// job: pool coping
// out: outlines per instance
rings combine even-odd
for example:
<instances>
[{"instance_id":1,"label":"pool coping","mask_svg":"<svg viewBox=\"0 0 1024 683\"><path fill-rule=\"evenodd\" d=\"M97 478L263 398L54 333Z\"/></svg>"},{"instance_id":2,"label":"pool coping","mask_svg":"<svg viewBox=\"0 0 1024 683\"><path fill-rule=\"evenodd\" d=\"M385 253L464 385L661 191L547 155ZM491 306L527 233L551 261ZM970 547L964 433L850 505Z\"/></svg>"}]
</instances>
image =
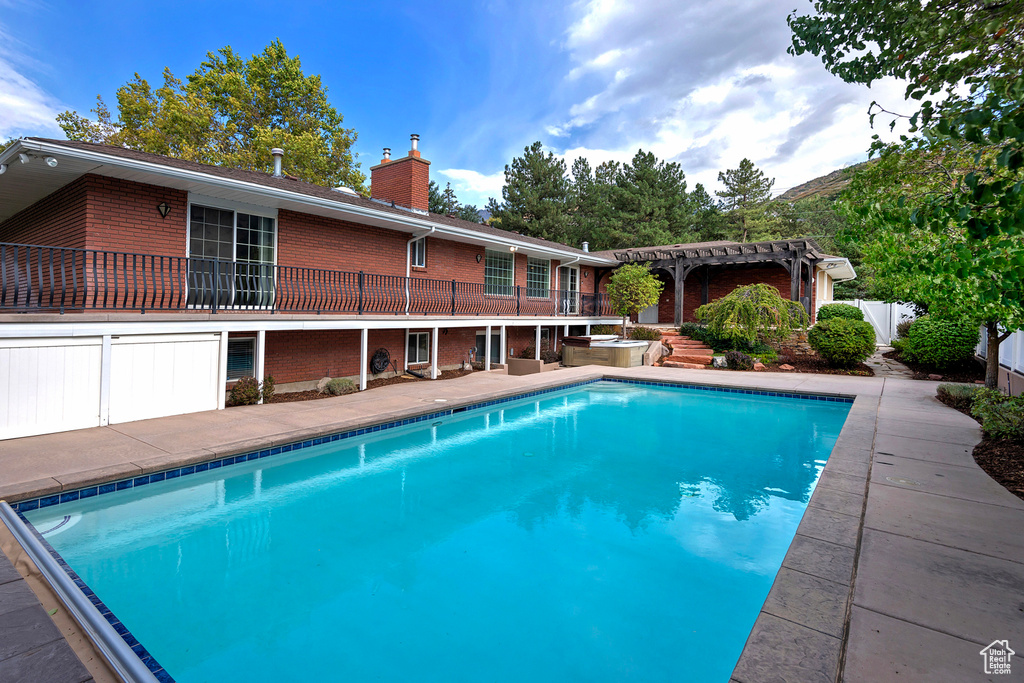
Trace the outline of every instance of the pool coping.
<instances>
[{"instance_id":1,"label":"pool coping","mask_svg":"<svg viewBox=\"0 0 1024 683\"><path fill-rule=\"evenodd\" d=\"M897 654L888 660L865 656L865 648L886 651L887 642L864 630L865 613L877 619L890 616L863 606L862 589L872 584L872 576L857 586L869 491L873 492L880 482L871 480L874 446L879 424L887 423L883 437L892 439L893 425L910 428L921 427L920 411L928 411L928 424L949 425L938 428L959 430L956 439L942 434L908 435L907 439L935 445L977 443L981 434L971 420L934 401L934 382L779 373L732 373L654 368L613 369L589 367L495 381L487 380L471 385L452 383L466 400L452 399L449 408L485 403L478 392L490 399L513 400L536 389L556 391L568 385L607 379L686 385L700 385L744 391L827 394L855 396L850 413L808 505L784 560L732 674L734 683L750 683L771 678L832 681L902 663ZM900 628L916 628L911 637L934 636L935 627L923 619L892 616ZM999 505L1024 513L1024 506L1003 489ZM970 469L994 485L969 457L969 444L962 471ZM924 649L940 660L946 653L929 642ZM422 384L419 393L399 398L426 401ZM406 408L407 416L424 409L421 405ZM854 659L852 674L846 658L852 650ZM1010 560L1024 563L1013 548ZM888 484L880 489L899 492L899 488ZM379 414L397 416L398 411L383 410ZM956 425L957 420L972 422L970 427ZM920 664L920 652L914 654L913 664ZM278 437L296 436L297 429ZM183 461L196 456L186 452ZM937 496L954 494L932 491Z\"/></svg>"}]
</instances>

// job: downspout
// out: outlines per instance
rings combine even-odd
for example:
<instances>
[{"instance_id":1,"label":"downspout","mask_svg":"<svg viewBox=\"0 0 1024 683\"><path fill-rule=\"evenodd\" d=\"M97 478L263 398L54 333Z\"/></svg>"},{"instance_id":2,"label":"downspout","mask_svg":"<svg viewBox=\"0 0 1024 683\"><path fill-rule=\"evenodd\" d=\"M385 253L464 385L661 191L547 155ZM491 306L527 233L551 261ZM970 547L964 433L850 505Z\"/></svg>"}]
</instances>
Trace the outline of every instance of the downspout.
<instances>
[{"instance_id":1,"label":"downspout","mask_svg":"<svg viewBox=\"0 0 1024 683\"><path fill-rule=\"evenodd\" d=\"M432 226L429 230L419 233L413 235L407 242L406 274L405 279L405 314L409 316L410 304L410 288L409 283L411 275L411 243L432 234L436 231L436 227Z\"/></svg>"},{"instance_id":2,"label":"downspout","mask_svg":"<svg viewBox=\"0 0 1024 683\"><path fill-rule=\"evenodd\" d=\"M567 263L560 263L558 268L564 267L568 267L574 265L579 262L580 262L583 257L579 256ZM560 277L559 278L559 287L561 286ZM577 285L579 286L580 283L578 278ZM577 306L577 310L580 308Z\"/></svg>"}]
</instances>

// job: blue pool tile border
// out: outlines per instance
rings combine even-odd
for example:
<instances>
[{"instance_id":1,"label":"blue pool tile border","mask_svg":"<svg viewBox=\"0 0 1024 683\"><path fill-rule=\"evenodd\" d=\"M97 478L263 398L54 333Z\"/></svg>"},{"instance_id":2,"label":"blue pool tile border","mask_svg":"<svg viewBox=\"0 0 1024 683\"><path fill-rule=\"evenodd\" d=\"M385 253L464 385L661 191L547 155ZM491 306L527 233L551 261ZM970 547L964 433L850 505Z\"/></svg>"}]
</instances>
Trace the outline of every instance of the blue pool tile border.
<instances>
[{"instance_id":1,"label":"blue pool tile border","mask_svg":"<svg viewBox=\"0 0 1024 683\"><path fill-rule=\"evenodd\" d=\"M852 404L855 398L848 396L749 389L689 383L641 380L625 378L596 378L536 390L421 415L368 426L237 455L229 456L197 464L160 471L152 474L137 476L26 500L11 504L15 511L21 513L79 500L85 498L136 488L152 483L173 479L293 451L404 426L552 393L576 388L598 382L607 382L678 389L692 391L712 392Z\"/></svg>"},{"instance_id":2,"label":"blue pool tile border","mask_svg":"<svg viewBox=\"0 0 1024 683\"><path fill-rule=\"evenodd\" d=\"M175 683L174 679L145 648L28 520L23 513L91 497L121 491L293 451L457 414L601 382L609 382L697 391L703 391L852 404L855 397L847 396L761 390L677 382L666 382L620 378L595 378L489 400L426 414L392 421L227 457L144 475L114 481L18 502L10 505L71 579L158 680L164 683Z\"/></svg>"},{"instance_id":3,"label":"blue pool tile border","mask_svg":"<svg viewBox=\"0 0 1024 683\"><path fill-rule=\"evenodd\" d=\"M105 604L91 588L67 563L64 559L48 542L42 535L24 516L21 511L16 509L16 512L21 520L84 595L96 608L101 615L156 678L160 683L175 683L175 679L171 676L148 650L135 638L131 632Z\"/></svg>"}]
</instances>

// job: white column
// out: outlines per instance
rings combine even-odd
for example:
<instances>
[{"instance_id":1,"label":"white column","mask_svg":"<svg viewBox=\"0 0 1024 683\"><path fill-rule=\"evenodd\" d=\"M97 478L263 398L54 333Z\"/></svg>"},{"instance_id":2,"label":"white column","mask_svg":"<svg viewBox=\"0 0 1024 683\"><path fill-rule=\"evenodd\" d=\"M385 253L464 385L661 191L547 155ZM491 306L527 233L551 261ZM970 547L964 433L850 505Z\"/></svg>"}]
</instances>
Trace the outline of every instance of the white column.
<instances>
[{"instance_id":1,"label":"white column","mask_svg":"<svg viewBox=\"0 0 1024 683\"><path fill-rule=\"evenodd\" d=\"M365 328L360 330L360 355L359 378L359 391L365 390L367 385L368 341L368 329Z\"/></svg>"},{"instance_id":2,"label":"white column","mask_svg":"<svg viewBox=\"0 0 1024 683\"><path fill-rule=\"evenodd\" d=\"M255 374L257 382L262 382L265 376L265 354L266 330L257 331L255 365ZM258 403L263 403L262 392Z\"/></svg>"},{"instance_id":3,"label":"white column","mask_svg":"<svg viewBox=\"0 0 1024 683\"><path fill-rule=\"evenodd\" d=\"M409 328L405 328L405 346L403 350L404 366L404 370L407 371L409 367L408 346L409 336L410 332Z\"/></svg>"},{"instance_id":4,"label":"white column","mask_svg":"<svg viewBox=\"0 0 1024 683\"><path fill-rule=\"evenodd\" d=\"M588 323L586 326L586 331L585 329L586 336L590 336L591 332L591 325Z\"/></svg>"},{"instance_id":5,"label":"white column","mask_svg":"<svg viewBox=\"0 0 1024 683\"><path fill-rule=\"evenodd\" d=\"M221 331L220 337L218 379L216 389L218 393L218 409L224 409L226 400L227 365L228 355L228 331Z\"/></svg>"},{"instance_id":6,"label":"white column","mask_svg":"<svg viewBox=\"0 0 1024 683\"><path fill-rule=\"evenodd\" d=\"M109 424L109 415L111 372L111 335L102 336L101 355L100 401L100 426L105 426Z\"/></svg>"},{"instance_id":7,"label":"white column","mask_svg":"<svg viewBox=\"0 0 1024 683\"><path fill-rule=\"evenodd\" d=\"M492 338L492 327L487 325L485 329L484 360L484 370L488 372L491 368Z\"/></svg>"},{"instance_id":8,"label":"white column","mask_svg":"<svg viewBox=\"0 0 1024 683\"><path fill-rule=\"evenodd\" d=\"M506 326L502 325L500 328L500 338L499 359L499 363L503 365L506 364L507 347L506 334Z\"/></svg>"},{"instance_id":9,"label":"white column","mask_svg":"<svg viewBox=\"0 0 1024 683\"><path fill-rule=\"evenodd\" d=\"M431 343L432 341L431 358L431 379L437 379L438 363L438 348L439 344L438 339L438 328L434 327L431 334L432 336Z\"/></svg>"},{"instance_id":10,"label":"white column","mask_svg":"<svg viewBox=\"0 0 1024 683\"><path fill-rule=\"evenodd\" d=\"M540 360L541 354L541 326L537 324L535 332L535 360Z\"/></svg>"},{"instance_id":11,"label":"white column","mask_svg":"<svg viewBox=\"0 0 1024 683\"><path fill-rule=\"evenodd\" d=\"M565 325L563 331L563 337L565 336L569 336L569 325Z\"/></svg>"}]
</instances>

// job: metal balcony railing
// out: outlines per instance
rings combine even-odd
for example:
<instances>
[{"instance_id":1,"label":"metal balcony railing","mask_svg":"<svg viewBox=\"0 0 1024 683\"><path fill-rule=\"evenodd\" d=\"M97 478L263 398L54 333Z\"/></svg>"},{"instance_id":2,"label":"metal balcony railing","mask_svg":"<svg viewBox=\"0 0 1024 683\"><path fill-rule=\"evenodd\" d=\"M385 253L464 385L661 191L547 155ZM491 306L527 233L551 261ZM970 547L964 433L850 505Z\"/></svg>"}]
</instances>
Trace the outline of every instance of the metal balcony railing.
<instances>
[{"instance_id":1,"label":"metal balcony railing","mask_svg":"<svg viewBox=\"0 0 1024 683\"><path fill-rule=\"evenodd\" d=\"M243 311L296 313L539 316L611 316L612 311L606 294L584 294L568 290L541 290L523 287L286 266L94 250L0 243L0 311L58 312L95 310L156 311Z\"/></svg>"}]
</instances>

